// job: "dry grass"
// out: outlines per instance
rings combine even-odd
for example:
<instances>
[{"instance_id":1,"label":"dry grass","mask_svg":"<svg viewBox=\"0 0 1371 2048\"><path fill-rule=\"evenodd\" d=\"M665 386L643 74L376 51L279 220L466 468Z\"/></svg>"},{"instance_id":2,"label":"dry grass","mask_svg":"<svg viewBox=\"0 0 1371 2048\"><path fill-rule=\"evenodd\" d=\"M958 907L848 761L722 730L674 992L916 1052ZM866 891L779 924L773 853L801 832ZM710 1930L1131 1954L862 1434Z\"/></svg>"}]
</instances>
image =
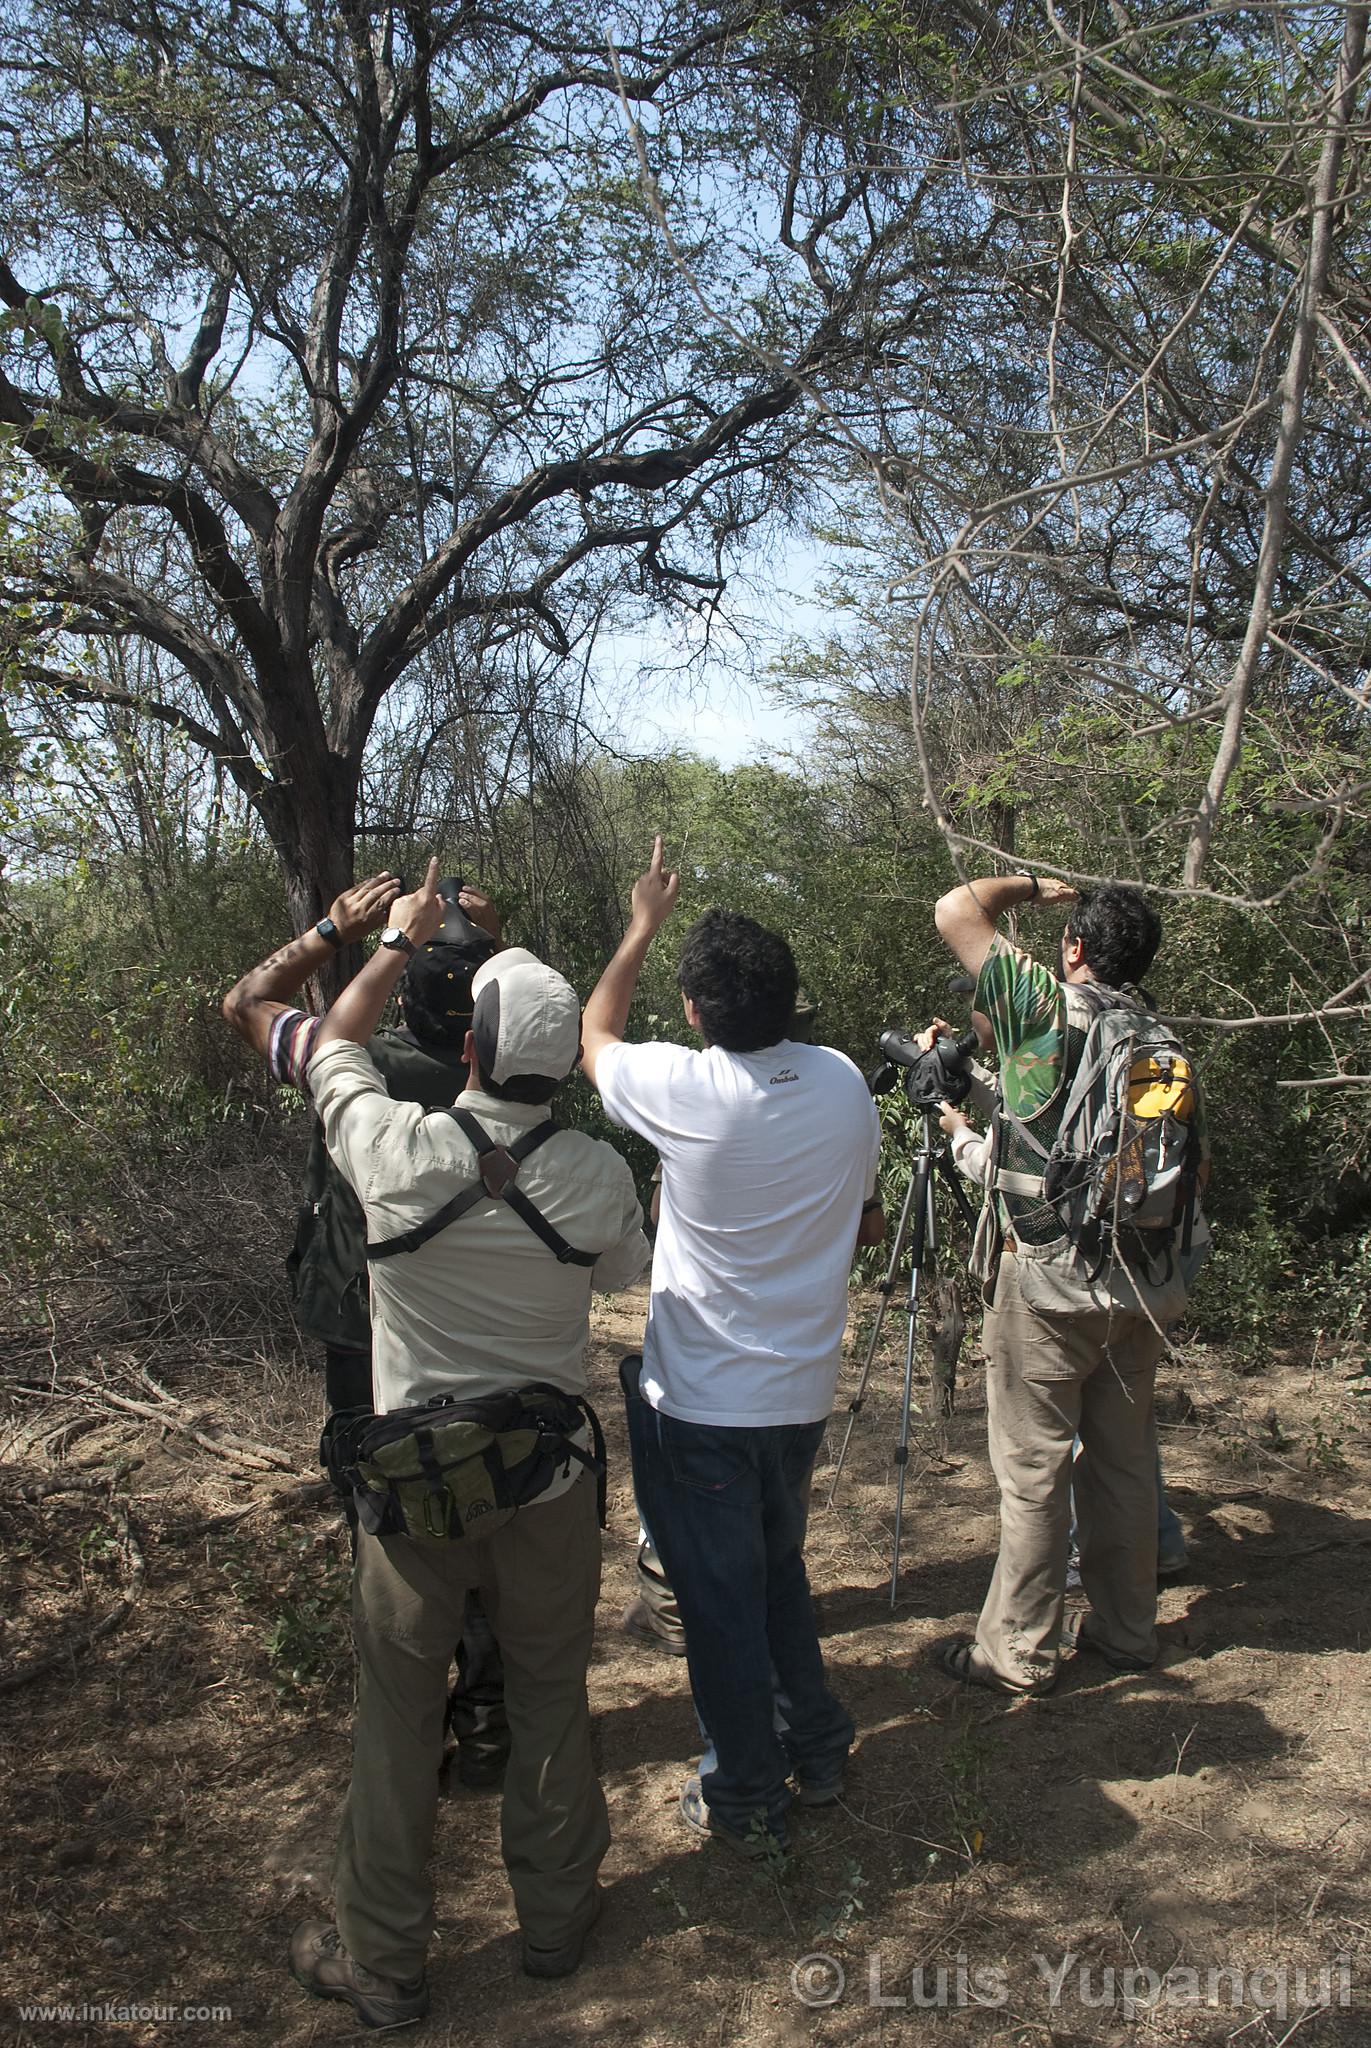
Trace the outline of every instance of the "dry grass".
<instances>
[{"instance_id":1,"label":"dry grass","mask_svg":"<svg viewBox=\"0 0 1371 2048\"><path fill-rule=\"evenodd\" d=\"M674 1806L694 1737L684 1669L628 1642L614 1624L630 1589L635 1527L612 1366L641 1329L641 1294L599 1316L593 1367L614 1456L602 1624L590 1683L614 1831L606 1912L577 1977L551 1986L523 1979L498 1851L498 1799L458 1792L440 1814L431 2041L541 2048L552 2031L564 2042L778 2044L902 2040L936 2023L947 2040L978 2043L1364 2044L1371 2032L1365 1756L1371 1458L1364 1419L1339 1376L1280 1361L1242 1381L1196 1351L1168 1395L1167 1476L1195 1549L1193 1574L1163 1591L1162 1663L1142 1678L1073 1668L1049 1700L1016 1703L957 1689L929 1661L932 1644L973 1617L994 1557L995 1505L974 1368L950 1425L916 1432L899 1605L887 1596L897 1359L880 1364L835 1509L817 1486L809 1550L827 1656L861 1732L843 1806L797 1819L795 1867L779 1882L684 1834ZM0 1489L4 1665L86 1631L120 1596L127 1566L98 1492L21 1500L20 1482L127 1469L120 1489L148 1567L143 1593L119 1629L6 1701L2 1918L9 1932L0 2038L14 2043L256 2041L293 2048L355 2036L349 2014L298 1992L281 1961L292 1920L320 1908L349 1747L344 1542L332 1507L307 1504L203 1528L284 1483L62 1389L68 1366L122 1388L149 1372L205 1422L287 1450L300 1473L312 1470L321 1381L265 1327L277 1301L219 1234L199 1329L158 1325L155 1293L111 1292L118 1336L102 1337L91 1293L54 1387L22 1397ZM23 2023L18 2000L230 2006L226 2022ZM1206 1970L1234 1968L1212 2004L1145 2003L1145 1974L1126 2013L1123 1971ZM1301 2007L1292 1973L1348 1957L1352 2003ZM815 2009L795 1995L792 1970L821 1992L837 1981L818 1953L846 1972L842 1996ZM1286 1968L1288 2010L1274 2009L1279 1980L1246 1973ZM18 1378L43 1389L31 1352Z\"/></svg>"}]
</instances>

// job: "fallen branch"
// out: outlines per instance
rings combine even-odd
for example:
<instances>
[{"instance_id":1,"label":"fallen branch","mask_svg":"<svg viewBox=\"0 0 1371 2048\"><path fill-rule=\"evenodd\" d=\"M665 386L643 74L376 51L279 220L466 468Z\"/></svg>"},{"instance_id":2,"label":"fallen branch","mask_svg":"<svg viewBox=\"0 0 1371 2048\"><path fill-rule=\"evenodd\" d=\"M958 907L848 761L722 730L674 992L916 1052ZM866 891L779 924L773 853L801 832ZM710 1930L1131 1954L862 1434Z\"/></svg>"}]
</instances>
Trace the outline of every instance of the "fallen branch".
<instances>
[{"instance_id":1,"label":"fallen branch","mask_svg":"<svg viewBox=\"0 0 1371 2048\"><path fill-rule=\"evenodd\" d=\"M140 1401L118 1393L84 1376L74 1376L69 1384L79 1387L96 1400L121 1411L131 1413L191 1439L213 1454L256 1471L280 1470L298 1477L292 1456L276 1447L262 1445L229 1432L215 1437L199 1427L181 1403L171 1396L155 1402Z\"/></svg>"}]
</instances>

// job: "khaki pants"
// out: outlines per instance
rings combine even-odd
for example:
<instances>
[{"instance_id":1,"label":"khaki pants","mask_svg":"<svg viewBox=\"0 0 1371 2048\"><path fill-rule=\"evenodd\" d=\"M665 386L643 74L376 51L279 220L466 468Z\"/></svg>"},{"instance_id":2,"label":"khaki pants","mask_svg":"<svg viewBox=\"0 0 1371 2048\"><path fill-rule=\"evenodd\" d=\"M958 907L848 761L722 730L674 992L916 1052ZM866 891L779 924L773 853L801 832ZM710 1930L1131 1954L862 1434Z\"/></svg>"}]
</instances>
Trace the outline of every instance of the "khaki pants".
<instances>
[{"instance_id":1,"label":"khaki pants","mask_svg":"<svg viewBox=\"0 0 1371 2048\"><path fill-rule=\"evenodd\" d=\"M469 1589L479 1589L503 1655L511 1746L502 1806L502 1848L521 1928L534 1947L557 1947L587 1923L593 1911L596 1873L610 1841L606 1807L591 1756L586 1674L601 1573L595 1483L584 1476L555 1501L532 1504L487 1539L429 1544L360 1532L353 1583L353 1628L358 1662L353 1771L334 1871L337 1925L348 1952L378 1975L407 1982L421 1974L433 1923L433 1889L426 1872L435 1829L448 1665Z\"/></svg>"},{"instance_id":2,"label":"khaki pants","mask_svg":"<svg viewBox=\"0 0 1371 2048\"><path fill-rule=\"evenodd\" d=\"M1148 1661L1155 1657L1157 1507L1153 1407L1155 1376L1163 1340L1144 1315L1103 1312L1047 1317L1029 1310L1020 1293L1016 1259L1004 1254L986 1327L989 1454L1001 1494L1001 1541L994 1576L976 1628L976 1652L1002 1682L1018 1691L1045 1688L1056 1676L1067 1571L1073 1436L1079 1431L1085 1453L1074 1469L1082 1581L1090 1603L1089 1635L1129 1659Z\"/></svg>"}]
</instances>

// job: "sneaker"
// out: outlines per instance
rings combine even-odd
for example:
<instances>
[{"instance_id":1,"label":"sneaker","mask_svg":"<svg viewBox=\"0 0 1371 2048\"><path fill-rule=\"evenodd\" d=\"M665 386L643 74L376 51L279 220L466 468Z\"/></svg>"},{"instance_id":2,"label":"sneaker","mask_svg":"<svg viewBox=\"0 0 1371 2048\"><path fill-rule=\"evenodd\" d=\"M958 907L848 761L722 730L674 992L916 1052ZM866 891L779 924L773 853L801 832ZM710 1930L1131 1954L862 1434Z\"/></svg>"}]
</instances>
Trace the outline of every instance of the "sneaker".
<instances>
[{"instance_id":1,"label":"sneaker","mask_svg":"<svg viewBox=\"0 0 1371 2048\"><path fill-rule=\"evenodd\" d=\"M1188 1570L1191 1562L1187 1547L1182 1543L1179 1548L1159 1552L1157 1562L1157 1572L1159 1577L1172 1577L1183 1573Z\"/></svg>"},{"instance_id":2,"label":"sneaker","mask_svg":"<svg viewBox=\"0 0 1371 2048\"><path fill-rule=\"evenodd\" d=\"M599 1917L603 1897L602 1886L596 1881L590 1907L578 1931L555 1947L537 1947L525 1938L522 1945L522 1968L527 1975L537 1978L552 1979L570 1975L579 1967L586 1939Z\"/></svg>"},{"instance_id":3,"label":"sneaker","mask_svg":"<svg viewBox=\"0 0 1371 2048\"><path fill-rule=\"evenodd\" d=\"M290 1941L289 1967L296 1981L315 1995L347 2002L368 2028L393 2029L416 2024L431 2009L428 1988L424 1975L408 1983L386 1979L367 1969L347 1953L334 1923L307 1919L296 1926Z\"/></svg>"},{"instance_id":4,"label":"sneaker","mask_svg":"<svg viewBox=\"0 0 1371 2048\"><path fill-rule=\"evenodd\" d=\"M714 1814L705 1801L699 1776L693 1775L686 1780L679 1801L682 1817L693 1830L723 1843L737 1854L750 1861L763 1861L789 1855L789 1842L783 1831L768 1826L760 1812L747 1831L743 1832L726 1825Z\"/></svg>"},{"instance_id":5,"label":"sneaker","mask_svg":"<svg viewBox=\"0 0 1371 2048\"><path fill-rule=\"evenodd\" d=\"M686 1653L685 1632L679 1622L672 1622L654 1612L644 1597L636 1596L624 1611L620 1623L621 1629L633 1639L676 1657L683 1657Z\"/></svg>"}]
</instances>

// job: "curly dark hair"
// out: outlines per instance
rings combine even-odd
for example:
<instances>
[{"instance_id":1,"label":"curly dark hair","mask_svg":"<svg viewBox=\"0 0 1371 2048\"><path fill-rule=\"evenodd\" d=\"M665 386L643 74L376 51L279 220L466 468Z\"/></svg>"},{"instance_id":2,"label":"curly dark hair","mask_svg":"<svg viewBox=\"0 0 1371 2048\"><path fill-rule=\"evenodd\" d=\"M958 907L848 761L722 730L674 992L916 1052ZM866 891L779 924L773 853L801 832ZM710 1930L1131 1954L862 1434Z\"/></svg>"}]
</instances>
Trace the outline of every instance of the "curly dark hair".
<instances>
[{"instance_id":1,"label":"curly dark hair","mask_svg":"<svg viewBox=\"0 0 1371 2048\"><path fill-rule=\"evenodd\" d=\"M1161 917L1140 891L1126 885L1106 884L1094 889L1082 889L1065 926L1065 940L1080 940L1086 963L1100 982L1113 989L1135 986L1151 965L1162 939Z\"/></svg>"},{"instance_id":2,"label":"curly dark hair","mask_svg":"<svg viewBox=\"0 0 1371 2048\"><path fill-rule=\"evenodd\" d=\"M706 1042L731 1051L748 1052L773 1044L787 1035L793 1018L799 979L794 959L785 939L743 915L714 908L703 915L686 934L677 973L678 988L697 1008Z\"/></svg>"}]
</instances>

